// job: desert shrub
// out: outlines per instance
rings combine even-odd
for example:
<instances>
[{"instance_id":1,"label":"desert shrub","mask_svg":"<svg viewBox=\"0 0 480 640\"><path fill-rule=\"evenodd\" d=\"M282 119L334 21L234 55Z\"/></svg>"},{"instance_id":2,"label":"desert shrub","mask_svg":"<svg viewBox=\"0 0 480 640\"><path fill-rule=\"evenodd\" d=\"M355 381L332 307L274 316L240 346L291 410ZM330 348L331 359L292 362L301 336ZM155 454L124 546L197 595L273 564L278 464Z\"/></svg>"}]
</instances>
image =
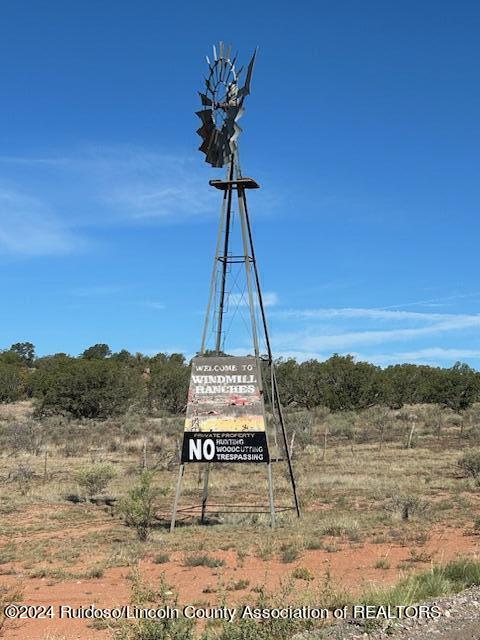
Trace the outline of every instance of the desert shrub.
<instances>
[{"instance_id":1,"label":"desert shrub","mask_svg":"<svg viewBox=\"0 0 480 640\"><path fill-rule=\"evenodd\" d=\"M281 550L281 559L283 563L289 563L293 562L299 558L301 554L301 548L296 544L289 543L291 544L286 544L282 545Z\"/></svg>"},{"instance_id":2,"label":"desert shrub","mask_svg":"<svg viewBox=\"0 0 480 640\"><path fill-rule=\"evenodd\" d=\"M102 564L97 564L92 567L86 572L86 577L90 579L97 579L102 578L104 574L105 568Z\"/></svg>"},{"instance_id":3,"label":"desert shrub","mask_svg":"<svg viewBox=\"0 0 480 640\"><path fill-rule=\"evenodd\" d=\"M292 573L292 578L299 580L310 581L314 580L314 576L313 575L308 568L302 567L296 567Z\"/></svg>"},{"instance_id":4,"label":"desert shrub","mask_svg":"<svg viewBox=\"0 0 480 640\"><path fill-rule=\"evenodd\" d=\"M250 582L248 579L244 579L240 578L241 579L231 581L227 584L226 589L228 591L238 591L246 589L249 586Z\"/></svg>"},{"instance_id":5,"label":"desert shrub","mask_svg":"<svg viewBox=\"0 0 480 640\"><path fill-rule=\"evenodd\" d=\"M75 422L69 422L57 435L55 439L57 445L63 449L63 455L66 457L78 457L83 455L90 447L92 439L91 425L85 424L79 424Z\"/></svg>"},{"instance_id":6,"label":"desert shrub","mask_svg":"<svg viewBox=\"0 0 480 640\"><path fill-rule=\"evenodd\" d=\"M305 631L314 627L314 622L310 620L289 618L280 616L260 621L246 617L236 620L233 624L227 621L220 621L219 629L215 636L216 640L289 640L294 637L307 637L309 634L300 634L301 631ZM311 602L312 593L298 594L298 586L294 578L282 583L280 590L274 593L270 593L263 587L251 589L258 594L253 602L247 603L251 608L266 609L282 608L289 602L294 601L297 607ZM330 603L328 598L322 594L322 606L330 607Z\"/></svg>"},{"instance_id":7,"label":"desert shrub","mask_svg":"<svg viewBox=\"0 0 480 640\"><path fill-rule=\"evenodd\" d=\"M329 435L336 438L344 438L349 441L354 439L355 435L357 417L354 412L347 411L347 412L332 414L328 416L327 420Z\"/></svg>"},{"instance_id":8,"label":"desert shrub","mask_svg":"<svg viewBox=\"0 0 480 640\"><path fill-rule=\"evenodd\" d=\"M426 429L438 437L440 437L442 430L452 418L453 412L447 408L439 405L428 405L423 411L423 416Z\"/></svg>"},{"instance_id":9,"label":"desert shrub","mask_svg":"<svg viewBox=\"0 0 480 640\"><path fill-rule=\"evenodd\" d=\"M5 430L6 442L7 447L14 453L24 452L38 456L45 442L45 431L42 425L38 422L31 420L27 420L22 422L13 422L7 425Z\"/></svg>"},{"instance_id":10,"label":"desert shrub","mask_svg":"<svg viewBox=\"0 0 480 640\"><path fill-rule=\"evenodd\" d=\"M475 484L480 485L480 451L478 450L465 454L458 462L460 468L470 477L474 480Z\"/></svg>"},{"instance_id":11,"label":"desert shrub","mask_svg":"<svg viewBox=\"0 0 480 640\"><path fill-rule=\"evenodd\" d=\"M380 558L375 562L374 567L377 569L387 570L390 568L390 564L386 558Z\"/></svg>"},{"instance_id":12,"label":"desert shrub","mask_svg":"<svg viewBox=\"0 0 480 640\"><path fill-rule=\"evenodd\" d=\"M374 406L363 411L357 416L355 422L361 428L359 442L366 442L370 440L374 437L381 447L385 441L391 440L394 434L391 413L388 407L384 406Z\"/></svg>"},{"instance_id":13,"label":"desert shrub","mask_svg":"<svg viewBox=\"0 0 480 640\"><path fill-rule=\"evenodd\" d=\"M165 489L158 489L153 486L153 473L145 470L140 477L139 482L134 486L120 502L119 508L124 517L126 525L135 528L139 540L144 541L148 539L154 521L155 509L155 503L158 496L165 493Z\"/></svg>"},{"instance_id":14,"label":"desert shrub","mask_svg":"<svg viewBox=\"0 0 480 640\"><path fill-rule=\"evenodd\" d=\"M260 558L265 561L271 559L274 554L275 550L275 542L274 538L268 535L260 537L257 543L257 548L256 555Z\"/></svg>"},{"instance_id":15,"label":"desert shrub","mask_svg":"<svg viewBox=\"0 0 480 640\"><path fill-rule=\"evenodd\" d=\"M10 472L10 478L16 485L18 490L22 496L27 495L30 491L31 487L35 474L28 462L23 462L18 464L14 470Z\"/></svg>"},{"instance_id":16,"label":"desert shrub","mask_svg":"<svg viewBox=\"0 0 480 640\"><path fill-rule=\"evenodd\" d=\"M170 618L166 616L163 620L150 620L140 619L133 621L119 620L116 626L115 637L119 640L191 640L198 639L195 629L195 621L181 616L177 618ZM174 610L178 605L178 596L170 586L161 577L157 587L144 581L136 570L132 576L132 595L131 600L132 604L138 607L147 607L163 608L170 607Z\"/></svg>"},{"instance_id":17,"label":"desert shrub","mask_svg":"<svg viewBox=\"0 0 480 640\"><path fill-rule=\"evenodd\" d=\"M319 550L323 548L323 541L319 538L309 538L305 543L305 548L308 550Z\"/></svg>"},{"instance_id":18,"label":"desert shrub","mask_svg":"<svg viewBox=\"0 0 480 640\"><path fill-rule=\"evenodd\" d=\"M467 438L471 441L476 443L480 441L480 405L477 403L464 410L461 415L462 419L460 427L461 436Z\"/></svg>"},{"instance_id":19,"label":"desert shrub","mask_svg":"<svg viewBox=\"0 0 480 640\"><path fill-rule=\"evenodd\" d=\"M420 516L425 515L429 508L429 504L426 500L414 495L407 494L403 495L398 495L393 497L387 506L387 510L399 513L402 519L406 521L411 519L414 516Z\"/></svg>"},{"instance_id":20,"label":"desert shrub","mask_svg":"<svg viewBox=\"0 0 480 640\"><path fill-rule=\"evenodd\" d=\"M185 566L196 567L201 566L205 566L210 568L214 568L222 566L226 563L221 559L215 558L206 554L194 554L196 555L187 556L184 561Z\"/></svg>"},{"instance_id":21,"label":"desert shrub","mask_svg":"<svg viewBox=\"0 0 480 640\"><path fill-rule=\"evenodd\" d=\"M360 533L360 526L358 520L352 517L341 515L334 515L324 519L317 529L317 534L319 535L335 537L340 537L344 536L350 539L355 539L359 537Z\"/></svg>"},{"instance_id":22,"label":"desert shrub","mask_svg":"<svg viewBox=\"0 0 480 640\"><path fill-rule=\"evenodd\" d=\"M142 377L138 371L115 360L103 359L75 359L66 357L55 359L49 364L37 370L33 376L33 392L38 401L37 413L41 416L56 415L54 414L70 415L76 418L102 419L124 413L129 406L140 398L144 389Z\"/></svg>"},{"instance_id":23,"label":"desert shrub","mask_svg":"<svg viewBox=\"0 0 480 640\"><path fill-rule=\"evenodd\" d=\"M14 562L17 558L18 548L14 543L10 542L4 546L0 549L0 565L10 562ZM1 603L1 598L0 601Z\"/></svg>"},{"instance_id":24,"label":"desert shrub","mask_svg":"<svg viewBox=\"0 0 480 640\"><path fill-rule=\"evenodd\" d=\"M287 430L290 435L295 433L294 448L300 448L302 449L312 441L312 436L314 417L310 411L296 411L287 415Z\"/></svg>"},{"instance_id":25,"label":"desert shrub","mask_svg":"<svg viewBox=\"0 0 480 640\"><path fill-rule=\"evenodd\" d=\"M158 553L154 558L154 562L157 564L164 564L170 561L170 557L168 553Z\"/></svg>"},{"instance_id":26,"label":"desert shrub","mask_svg":"<svg viewBox=\"0 0 480 640\"><path fill-rule=\"evenodd\" d=\"M110 464L98 463L99 464L86 465L78 469L75 473L75 479L79 486L83 488L89 497L102 492L106 489L109 483L115 477L115 471Z\"/></svg>"}]
</instances>

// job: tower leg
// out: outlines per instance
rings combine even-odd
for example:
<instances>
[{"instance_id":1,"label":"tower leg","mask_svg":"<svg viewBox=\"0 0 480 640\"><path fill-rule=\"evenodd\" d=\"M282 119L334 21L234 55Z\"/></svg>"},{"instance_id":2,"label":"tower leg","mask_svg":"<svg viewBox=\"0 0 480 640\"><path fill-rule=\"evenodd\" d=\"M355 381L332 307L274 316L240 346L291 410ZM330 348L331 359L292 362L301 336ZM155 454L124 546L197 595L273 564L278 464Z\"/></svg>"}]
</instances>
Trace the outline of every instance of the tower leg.
<instances>
[{"instance_id":1,"label":"tower leg","mask_svg":"<svg viewBox=\"0 0 480 640\"><path fill-rule=\"evenodd\" d=\"M217 236L217 240L212 270L210 289L202 336L202 339L200 353L203 355L206 349L207 333L209 326L212 304L214 299L218 264L221 248L221 244L224 232L226 216L227 196L227 191L225 193L222 204L219 227Z\"/></svg>"},{"instance_id":2,"label":"tower leg","mask_svg":"<svg viewBox=\"0 0 480 640\"><path fill-rule=\"evenodd\" d=\"M232 188L230 187L226 192L226 214L225 221L224 244L222 260L222 273L220 294L217 327L216 350L217 355L220 355L222 344L222 332L224 312L225 302L225 294L227 278L228 255L229 247L229 242L231 227L232 205ZM234 162L232 159L229 169L229 180L233 180Z\"/></svg>"},{"instance_id":3,"label":"tower leg","mask_svg":"<svg viewBox=\"0 0 480 640\"><path fill-rule=\"evenodd\" d=\"M281 427L285 451L288 467L294 501L295 508L298 518L301 515L295 479L291 457L291 453L287 437L285 423L277 385L276 377L274 369L273 370L272 382L274 383L274 389L272 389L272 395L275 394L278 415ZM272 362L270 367L274 368L273 362Z\"/></svg>"},{"instance_id":4,"label":"tower leg","mask_svg":"<svg viewBox=\"0 0 480 640\"><path fill-rule=\"evenodd\" d=\"M274 500L273 479L272 476L272 465L270 461L267 466L268 475L269 495L270 512L271 518L271 527L275 528L276 518Z\"/></svg>"},{"instance_id":5,"label":"tower leg","mask_svg":"<svg viewBox=\"0 0 480 640\"><path fill-rule=\"evenodd\" d=\"M201 507L201 517L200 521L202 525L205 520L206 506L207 508L208 492L209 477L210 469L210 463L207 463L204 474L204 480L202 500Z\"/></svg>"},{"instance_id":6,"label":"tower leg","mask_svg":"<svg viewBox=\"0 0 480 640\"><path fill-rule=\"evenodd\" d=\"M182 481L184 473L185 465L182 463L179 468L179 473L177 481L176 490L172 514L170 529L170 533L173 533L175 527L176 517L178 506L178 502L180 497Z\"/></svg>"},{"instance_id":7,"label":"tower leg","mask_svg":"<svg viewBox=\"0 0 480 640\"><path fill-rule=\"evenodd\" d=\"M276 406L282 433L293 495L296 512L298 517L300 517L300 509L291 457L291 453L287 439L285 423L276 378L271 347L270 343L269 334L260 282L253 241L253 237L248 210L245 191L243 189L238 191L239 197L239 202L245 224L248 237L248 242L254 274L264 333L265 340L267 348L269 364L271 368L272 398L272 410ZM241 176L240 166L237 163L236 170L237 177Z\"/></svg>"}]
</instances>

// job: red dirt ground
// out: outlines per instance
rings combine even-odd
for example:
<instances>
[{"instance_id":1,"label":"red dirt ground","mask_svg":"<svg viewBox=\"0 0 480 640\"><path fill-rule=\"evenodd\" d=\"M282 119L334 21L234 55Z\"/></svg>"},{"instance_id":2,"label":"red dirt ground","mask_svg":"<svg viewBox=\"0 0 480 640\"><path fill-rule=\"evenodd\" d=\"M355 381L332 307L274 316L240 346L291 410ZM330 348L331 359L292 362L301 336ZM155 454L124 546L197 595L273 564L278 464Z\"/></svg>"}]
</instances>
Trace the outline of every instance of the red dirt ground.
<instances>
[{"instance_id":1,"label":"red dirt ground","mask_svg":"<svg viewBox=\"0 0 480 640\"><path fill-rule=\"evenodd\" d=\"M225 566L215 569L204 567L187 567L183 565L184 552L172 554L167 564L155 564L151 557L140 562L140 574L154 584L163 573L168 584L178 591L180 604L201 603L206 606L218 604L219 594L203 592L207 587L216 588L220 580L224 584L242 579L250 581L246 589L229 592L229 604L245 599L256 602L256 594L248 595L253 586L264 585L270 590L278 589L281 580L289 576L296 566L307 567L316 579L313 585L323 581L328 570L334 585L358 592L368 583L387 584L394 583L403 572L397 566L411 560L410 549L415 546L425 560L428 556L436 565L458 556L477 556L480 552L480 537L452 527L434 528L424 545L376 544L369 542L353 545L349 542L339 543L336 538L337 551L330 553L323 550L305 551L297 561L287 564L274 559L263 561L257 557L248 556L240 563L235 551L221 551L211 554L225 561ZM53 605L88 606L93 603L99 607L121 606L131 601L131 583L127 578L130 568L113 568L105 571L104 576L98 579L78 580L52 583L49 579L27 579L21 585L23 592L23 603L37 605ZM89 620L62 620L57 618L52 620L18 621L8 623L4 631L4 640L45 640L64 639L101 640L110 638L110 631L93 629ZM18 579L12 575L3 575L1 579L4 584L15 585ZM375 568L375 563L383 558L390 568L385 569ZM415 569L426 569L430 561L415 563Z\"/></svg>"}]
</instances>

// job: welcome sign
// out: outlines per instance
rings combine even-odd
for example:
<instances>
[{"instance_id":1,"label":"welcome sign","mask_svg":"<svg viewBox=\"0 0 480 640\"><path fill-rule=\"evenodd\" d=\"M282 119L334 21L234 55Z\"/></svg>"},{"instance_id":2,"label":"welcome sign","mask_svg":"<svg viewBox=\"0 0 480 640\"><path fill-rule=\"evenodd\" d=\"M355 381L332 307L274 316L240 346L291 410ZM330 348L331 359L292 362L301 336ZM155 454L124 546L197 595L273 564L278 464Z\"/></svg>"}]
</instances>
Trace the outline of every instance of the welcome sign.
<instances>
[{"instance_id":1,"label":"welcome sign","mask_svg":"<svg viewBox=\"0 0 480 640\"><path fill-rule=\"evenodd\" d=\"M192 370L188 398L182 453L182 462L263 463L270 462L266 437L264 404L261 390L261 374L255 357L218 357L203 356L192 359Z\"/></svg>"}]
</instances>

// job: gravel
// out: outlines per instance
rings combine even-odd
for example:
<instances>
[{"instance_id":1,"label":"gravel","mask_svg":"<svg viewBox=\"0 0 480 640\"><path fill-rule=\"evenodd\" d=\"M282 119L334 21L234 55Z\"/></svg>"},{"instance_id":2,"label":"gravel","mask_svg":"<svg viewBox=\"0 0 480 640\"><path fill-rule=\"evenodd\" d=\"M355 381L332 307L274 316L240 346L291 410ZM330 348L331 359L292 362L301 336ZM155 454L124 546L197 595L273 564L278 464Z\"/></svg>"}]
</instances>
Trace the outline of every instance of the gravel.
<instances>
[{"instance_id":1,"label":"gravel","mask_svg":"<svg viewBox=\"0 0 480 640\"><path fill-rule=\"evenodd\" d=\"M366 640L438 640L480 640L480 587L476 586L458 594L452 596L440 598L426 604L427 606L436 605L441 615L437 618L406 618L384 621L375 628L370 625L368 629L359 619L332 625L327 629L297 634L291 640Z\"/></svg>"}]
</instances>

